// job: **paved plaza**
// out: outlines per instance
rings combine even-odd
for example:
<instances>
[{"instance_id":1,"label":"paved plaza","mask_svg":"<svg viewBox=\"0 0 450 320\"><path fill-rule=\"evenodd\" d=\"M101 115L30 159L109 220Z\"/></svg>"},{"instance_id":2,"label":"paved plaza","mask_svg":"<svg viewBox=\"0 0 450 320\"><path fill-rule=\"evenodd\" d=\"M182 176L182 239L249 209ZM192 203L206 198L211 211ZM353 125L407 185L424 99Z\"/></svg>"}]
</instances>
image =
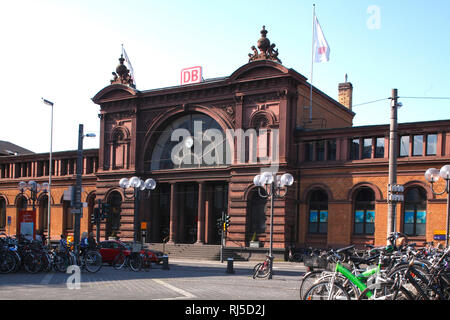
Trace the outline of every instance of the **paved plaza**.
<instances>
[{"instance_id":1,"label":"paved plaza","mask_svg":"<svg viewBox=\"0 0 450 320\"><path fill-rule=\"evenodd\" d=\"M174 260L169 262L169 270L165 270L162 266L152 265L151 269L134 272L129 269L121 270L116 270L105 264L98 273L90 273L84 270L79 273L64 274L55 272L31 274L23 272L0 275L0 300L27 300L274 300L298 300L300 280L305 271L303 264L282 262L274 264L274 274L273 279L252 279L252 270L256 262L234 262L233 266L234 274L227 273L227 262Z\"/></svg>"}]
</instances>

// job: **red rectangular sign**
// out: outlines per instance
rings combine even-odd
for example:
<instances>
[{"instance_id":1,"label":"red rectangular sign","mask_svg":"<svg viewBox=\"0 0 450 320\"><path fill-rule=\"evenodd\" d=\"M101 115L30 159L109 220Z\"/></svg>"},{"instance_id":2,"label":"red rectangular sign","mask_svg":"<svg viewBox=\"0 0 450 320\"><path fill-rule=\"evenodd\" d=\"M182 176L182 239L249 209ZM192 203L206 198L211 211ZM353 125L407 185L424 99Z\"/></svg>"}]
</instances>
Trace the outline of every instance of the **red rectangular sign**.
<instances>
[{"instance_id":1,"label":"red rectangular sign","mask_svg":"<svg viewBox=\"0 0 450 320\"><path fill-rule=\"evenodd\" d=\"M200 83L202 80L202 68L201 66L198 66L194 67L181 69L181 84L185 84Z\"/></svg>"},{"instance_id":2,"label":"red rectangular sign","mask_svg":"<svg viewBox=\"0 0 450 320\"><path fill-rule=\"evenodd\" d=\"M19 213L19 234L23 234L26 238L31 239L35 239L36 233L36 211L34 210L20 210Z\"/></svg>"}]
</instances>

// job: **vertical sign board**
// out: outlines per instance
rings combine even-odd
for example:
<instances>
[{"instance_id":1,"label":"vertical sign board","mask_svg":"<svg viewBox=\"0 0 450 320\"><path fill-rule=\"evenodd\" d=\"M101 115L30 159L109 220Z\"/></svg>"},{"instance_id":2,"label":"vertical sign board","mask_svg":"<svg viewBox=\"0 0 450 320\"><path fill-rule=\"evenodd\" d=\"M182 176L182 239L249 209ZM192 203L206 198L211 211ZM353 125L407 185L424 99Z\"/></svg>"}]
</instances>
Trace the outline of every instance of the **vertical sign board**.
<instances>
[{"instance_id":1,"label":"vertical sign board","mask_svg":"<svg viewBox=\"0 0 450 320\"><path fill-rule=\"evenodd\" d=\"M202 80L202 68L201 66L198 66L194 67L181 69L181 84L187 84L200 83Z\"/></svg>"},{"instance_id":2,"label":"vertical sign board","mask_svg":"<svg viewBox=\"0 0 450 320\"><path fill-rule=\"evenodd\" d=\"M31 239L35 239L36 233L36 212L33 210L20 210L19 213L19 234L23 235L24 236L28 239L33 238Z\"/></svg>"}]
</instances>

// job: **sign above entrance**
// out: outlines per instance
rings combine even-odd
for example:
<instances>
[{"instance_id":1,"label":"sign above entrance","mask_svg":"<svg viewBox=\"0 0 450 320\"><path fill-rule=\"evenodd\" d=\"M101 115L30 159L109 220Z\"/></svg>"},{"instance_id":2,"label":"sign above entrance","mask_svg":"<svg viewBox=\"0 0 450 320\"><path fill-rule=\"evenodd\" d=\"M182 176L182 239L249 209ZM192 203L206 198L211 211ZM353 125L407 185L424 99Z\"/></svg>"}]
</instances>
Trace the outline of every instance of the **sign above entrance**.
<instances>
[{"instance_id":1,"label":"sign above entrance","mask_svg":"<svg viewBox=\"0 0 450 320\"><path fill-rule=\"evenodd\" d=\"M194 67L181 69L181 84L187 84L200 83L202 80L202 68L201 66L198 66Z\"/></svg>"}]
</instances>

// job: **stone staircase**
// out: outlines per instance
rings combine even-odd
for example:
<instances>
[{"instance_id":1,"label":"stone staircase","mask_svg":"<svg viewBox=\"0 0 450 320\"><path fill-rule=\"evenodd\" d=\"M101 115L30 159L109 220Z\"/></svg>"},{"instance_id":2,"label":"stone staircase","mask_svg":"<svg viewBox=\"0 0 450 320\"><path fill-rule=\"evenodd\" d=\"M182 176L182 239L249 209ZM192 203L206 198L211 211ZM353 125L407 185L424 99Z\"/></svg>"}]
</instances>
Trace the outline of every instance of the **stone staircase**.
<instances>
[{"instance_id":1,"label":"stone staircase","mask_svg":"<svg viewBox=\"0 0 450 320\"><path fill-rule=\"evenodd\" d=\"M169 259L172 258L188 259L199 260L220 260L220 245L207 245L185 244L173 244L151 243L146 243L145 248L161 251L168 255Z\"/></svg>"},{"instance_id":2,"label":"stone staircase","mask_svg":"<svg viewBox=\"0 0 450 320\"><path fill-rule=\"evenodd\" d=\"M152 243L145 243L145 248L156 250L163 252L173 259L186 259L199 260L220 261L220 245L188 244L174 244ZM225 261L230 257L234 259L234 261L263 261L267 253L267 249L262 248L258 250L246 248L233 248L229 247L224 249L223 254L223 260Z\"/></svg>"}]
</instances>

